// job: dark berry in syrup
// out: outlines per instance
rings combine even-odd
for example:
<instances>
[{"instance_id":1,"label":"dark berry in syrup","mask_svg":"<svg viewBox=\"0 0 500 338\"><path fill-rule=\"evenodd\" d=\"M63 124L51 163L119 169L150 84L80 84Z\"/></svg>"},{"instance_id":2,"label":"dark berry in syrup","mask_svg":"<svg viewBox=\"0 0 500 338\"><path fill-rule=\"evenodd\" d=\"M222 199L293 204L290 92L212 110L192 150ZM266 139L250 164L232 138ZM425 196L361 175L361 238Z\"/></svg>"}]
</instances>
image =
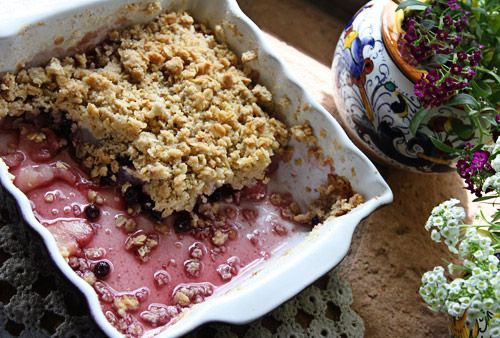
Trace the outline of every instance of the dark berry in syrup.
<instances>
[{"instance_id":1,"label":"dark berry in syrup","mask_svg":"<svg viewBox=\"0 0 500 338\"><path fill-rule=\"evenodd\" d=\"M310 222L312 226L314 226L320 223L320 218L316 215L312 217Z\"/></svg>"},{"instance_id":2,"label":"dark berry in syrup","mask_svg":"<svg viewBox=\"0 0 500 338\"><path fill-rule=\"evenodd\" d=\"M94 221L98 219L100 215L100 210L98 206L94 204L89 204L84 208L84 212L86 217L89 221Z\"/></svg>"},{"instance_id":3,"label":"dark berry in syrup","mask_svg":"<svg viewBox=\"0 0 500 338\"><path fill-rule=\"evenodd\" d=\"M111 268L109 263L105 261L100 261L96 263L93 269L94 274L97 278L102 279L106 278L110 272Z\"/></svg>"},{"instance_id":4,"label":"dark berry in syrup","mask_svg":"<svg viewBox=\"0 0 500 338\"><path fill-rule=\"evenodd\" d=\"M137 186L132 186L127 189L124 194L124 198L126 202L126 203L130 205L138 202L140 195L141 197L142 190L141 192L141 187Z\"/></svg>"},{"instance_id":5,"label":"dark berry in syrup","mask_svg":"<svg viewBox=\"0 0 500 338\"><path fill-rule=\"evenodd\" d=\"M192 217L190 213L186 211L179 211L181 212L177 212L175 217L174 224L174 230L177 234L178 233L186 232L192 229Z\"/></svg>"},{"instance_id":6,"label":"dark berry in syrup","mask_svg":"<svg viewBox=\"0 0 500 338\"><path fill-rule=\"evenodd\" d=\"M211 202L216 202L226 198L232 195L234 192L233 188L230 185L226 184L218 188L208 197L208 201Z\"/></svg>"}]
</instances>

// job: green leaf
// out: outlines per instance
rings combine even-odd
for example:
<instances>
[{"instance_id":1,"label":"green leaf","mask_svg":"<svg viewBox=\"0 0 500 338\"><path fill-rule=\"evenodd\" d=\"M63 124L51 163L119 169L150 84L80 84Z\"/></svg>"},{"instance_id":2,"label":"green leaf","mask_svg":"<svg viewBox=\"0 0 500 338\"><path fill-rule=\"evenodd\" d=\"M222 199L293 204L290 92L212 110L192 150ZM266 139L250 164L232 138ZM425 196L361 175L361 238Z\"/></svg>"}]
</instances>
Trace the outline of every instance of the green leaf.
<instances>
[{"instance_id":1,"label":"green leaf","mask_svg":"<svg viewBox=\"0 0 500 338\"><path fill-rule=\"evenodd\" d=\"M481 67L477 67L477 70L479 70L488 74L494 78L499 84L500 82L500 76L495 73L492 71L488 69Z\"/></svg>"},{"instance_id":2,"label":"green leaf","mask_svg":"<svg viewBox=\"0 0 500 338\"><path fill-rule=\"evenodd\" d=\"M492 218L492 222L495 222L499 220L500 218L500 212L497 211L493 219ZM495 196L492 197L494 198L498 197L497 195Z\"/></svg>"},{"instance_id":3,"label":"green leaf","mask_svg":"<svg viewBox=\"0 0 500 338\"><path fill-rule=\"evenodd\" d=\"M461 120L457 119L452 119L451 123L453 131L459 138L463 140L467 140L471 138L474 132L472 126L464 124Z\"/></svg>"},{"instance_id":4,"label":"green leaf","mask_svg":"<svg viewBox=\"0 0 500 338\"><path fill-rule=\"evenodd\" d=\"M412 135L416 135L416 133L419 127L426 117L428 116L432 109L430 108L423 108L416 112L411 121L409 127L412 134Z\"/></svg>"},{"instance_id":5,"label":"green leaf","mask_svg":"<svg viewBox=\"0 0 500 338\"><path fill-rule=\"evenodd\" d=\"M452 97L452 99L447 104L451 106L468 105L476 109L480 106L479 105L475 98L468 94L461 93Z\"/></svg>"},{"instance_id":6,"label":"green leaf","mask_svg":"<svg viewBox=\"0 0 500 338\"><path fill-rule=\"evenodd\" d=\"M434 146L438 149L446 153L453 154L453 153L457 153L460 150L455 148L454 148L444 143L438 139L433 137L430 137L430 139Z\"/></svg>"},{"instance_id":7,"label":"green leaf","mask_svg":"<svg viewBox=\"0 0 500 338\"><path fill-rule=\"evenodd\" d=\"M425 19L420 22L420 23L423 27L429 30L433 28L435 26L435 22L432 20Z\"/></svg>"},{"instance_id":8,"label":"green leaf","mask_svg":"<svg viewBox=\"0 0 500 338\"><path fill-rule=\"evenodd\" d=\"M394 83L394 82L389 81L385 83L384 84L385 89L386 89L391 92L394 92L397 87L396 86Z\"/></svg>"},{"instance_id":9,"label":"green leaf","mask_svg":"<svg viewBox=\"0 0 500 338\"><path fill-rule=\"evenodd\" d=\"M479 197L474 199L473 202L479 202L488 200L499 197L500 196L494 195L492 196L485 196ZM496 219L496 216L495 217Z\"/></svg>"},{"instance_id":10,"label":"green leaf","mask_svg":"<svg viewBox=\"0 0 500 338\"><path fill-rule=\"evenodd\" d=\"M483 82L482 84L477 83L474 79L471 83L473 91L474 96L479 97L487 97L491 95L492 94L492 90L490 86L486 83Z\"/></svg>"},{"instance_id":11,"label":"green leaf","mask_svg":"<svg viewBox=\"0 0 500 338\"><path fill-rule=\"evenodd\" d=\"M406 0L402 2L401 2L397 8L396 11L401 9L405 10L406 9L411 10L415 10L422 11L426 9L426 8L430 6L430 4L428 4L421 2L417 0Z\"/></svg>"},{"instance_id":12,"label":"green leaf","mask_svg":"<svg viewBox=\"0 0 500 338\"><path fill-rule=\"evenodd\" d=\"M447 55L443 54L437 54L435 55L434 55L431 61L432 64L440 65L444 64L450 60L451 56L451 54Z\"/></svg>"}]
</instances>

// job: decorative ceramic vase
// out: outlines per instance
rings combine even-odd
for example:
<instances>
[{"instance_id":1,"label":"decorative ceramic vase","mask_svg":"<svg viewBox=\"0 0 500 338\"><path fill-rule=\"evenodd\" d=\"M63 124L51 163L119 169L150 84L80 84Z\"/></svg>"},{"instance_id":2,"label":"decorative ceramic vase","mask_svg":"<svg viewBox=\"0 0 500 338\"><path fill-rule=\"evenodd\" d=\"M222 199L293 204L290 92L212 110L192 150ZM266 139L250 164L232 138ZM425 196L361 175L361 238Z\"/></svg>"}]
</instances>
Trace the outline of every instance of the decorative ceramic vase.
<instances>
[{"instance_id":1,"label":"decorative ceramic vase","mask_svg":"<svg viewBox=\"0 0 500 338\"><path fill-rule=\"evenodd\" d=\"M449 324L450 338L490 338L491 336L488 332L489 322L494 315L488 311L488 316L485 318L481 318L471 321L468 317L466 312L461 318L451 318Z\"/></svg>"},{"instance_id":2,"label":"decorative ceramic vase","mask_svg":"<svg viewBox=\"0 0 500 338\"><path fill-rule=\"evenodd\" d=\"M409 127L412 118L422 106L414 93L414 83L419 80L424 72L405 62L398 51L398 41L401 31L400 24L402 17L402 11L396 12L397 5L389 0L373 0L360 9L347 25L342 33L336 48L332 67L334 91L334 99L343 124L351 139L368 155L378 162L414 171L435 172L449 171L453 162L453 157L437 149L431 141L432 137L450 146L459 147L469 140L457 137L456 130L466 128L471 125L463 119L464 111L447 107L438 107L436 113L424 120L416 134L412 134Z\"/></svg>"}]
</instances>

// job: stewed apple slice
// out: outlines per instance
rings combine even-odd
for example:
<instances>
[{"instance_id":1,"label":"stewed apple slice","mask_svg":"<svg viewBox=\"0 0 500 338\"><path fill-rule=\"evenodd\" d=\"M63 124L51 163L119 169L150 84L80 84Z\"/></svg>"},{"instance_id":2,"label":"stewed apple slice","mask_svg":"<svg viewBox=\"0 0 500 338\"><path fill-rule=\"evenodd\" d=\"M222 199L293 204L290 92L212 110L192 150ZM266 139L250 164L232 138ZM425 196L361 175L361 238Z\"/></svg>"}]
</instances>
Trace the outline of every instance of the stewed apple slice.
<instances>
[{"instance_id":1,"label":"stewed apple slice","mask_svg":"<svg viewBox=\"0 0 500 338\"><path fill-rule=\"evenodd\" d=\"M54 237L61 253L66 258L76 255L82 250L80 249L90 243L95 233L91 225L82 219L71 219L67 220L59 220L51 224L44 224Z\"/></svg>"}]
</instances>

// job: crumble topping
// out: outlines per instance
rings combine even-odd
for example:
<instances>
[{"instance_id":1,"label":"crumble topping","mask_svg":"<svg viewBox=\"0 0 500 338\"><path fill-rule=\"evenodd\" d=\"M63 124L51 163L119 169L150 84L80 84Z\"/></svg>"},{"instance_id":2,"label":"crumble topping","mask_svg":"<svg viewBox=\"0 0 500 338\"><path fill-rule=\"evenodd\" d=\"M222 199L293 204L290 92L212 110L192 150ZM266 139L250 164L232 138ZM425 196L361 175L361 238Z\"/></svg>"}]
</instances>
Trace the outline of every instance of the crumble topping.
<instances>
[{"instance_id":1,"label":"crumble topping","mask_svg":"<svg viewBox=\"0 0 500 338\"><path fill-rule=\"evenodd\" d=\"M271 159L287 141L286 126L264 111L272 108L272 94L263 86L253 84L250 78L238 68L240 60L225 44L218 42L207 27L196 23L187 13L168 13L145 25L136 25L123 31L113 31L106 42L96 47L93 52L60 59L53 58L47 66L21 70L16 74L6 74L0 81L0 117L47 112L52 114L57 123L64 125L66 119L70 120L76 154L90 171L92 177L102 177L117 182L125 193L131 182L138 182L154 203L153 208L165 217L176 211L191 210L200 196L211 194L217 187L227 184L238 190L263 177ZM243 54L243 63L255 59L256 53L252 51ZM41 139L42 135L33 135L35 140Z\"/></svg>"}]
</instances>

